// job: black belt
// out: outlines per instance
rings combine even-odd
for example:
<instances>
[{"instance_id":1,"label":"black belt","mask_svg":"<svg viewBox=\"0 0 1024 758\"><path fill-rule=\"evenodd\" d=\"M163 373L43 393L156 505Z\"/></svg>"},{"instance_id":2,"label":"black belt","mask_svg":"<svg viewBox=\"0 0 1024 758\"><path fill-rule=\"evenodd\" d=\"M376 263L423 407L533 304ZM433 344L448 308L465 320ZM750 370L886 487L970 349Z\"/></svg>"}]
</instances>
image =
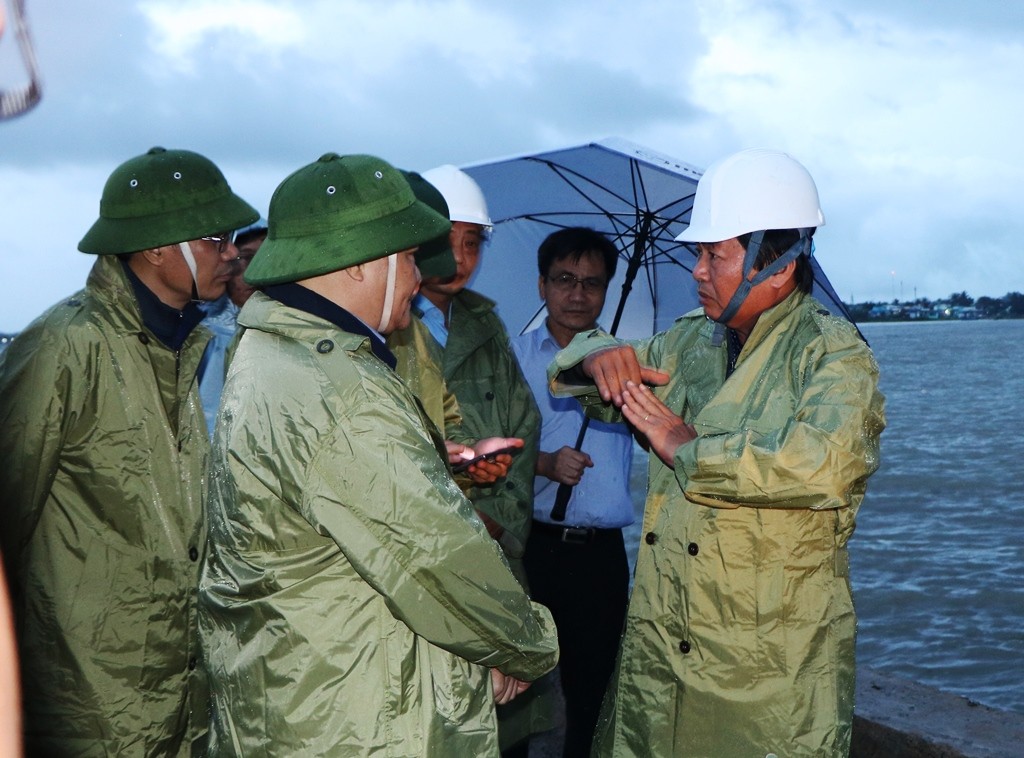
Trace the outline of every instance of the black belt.
<instances>
[{"instance_id":1,"label":"black belt","mask_svg":"<svg viewBox=\"0 0 1024 758\"><path fill-rule=\"evenodd\" d=\"M534 520L532 523L531 532L552 536L563 542L573 544L588 544L601 535L622 532L617 528L604 528L569 526L560 526Z\"/></svg>"}]
</instances>

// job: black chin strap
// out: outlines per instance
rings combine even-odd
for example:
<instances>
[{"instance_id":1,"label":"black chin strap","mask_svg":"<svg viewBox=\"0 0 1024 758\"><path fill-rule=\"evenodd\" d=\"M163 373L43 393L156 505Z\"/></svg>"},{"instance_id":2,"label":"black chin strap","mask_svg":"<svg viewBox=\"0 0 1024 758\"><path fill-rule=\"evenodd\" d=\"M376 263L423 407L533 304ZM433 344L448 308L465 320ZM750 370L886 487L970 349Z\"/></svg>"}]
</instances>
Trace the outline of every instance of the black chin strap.
<instances>
[{"instance_id":1,"label":"black chin strap","mask_svg":"<svg viewBox=\"0 0 1024 758\"><path fill-rule=\"evenodd\" d=\"M716 322L711 342L712 346L717 347L721 345L725 335L728 322L734 318L753 287L769 278L801 255L811 255L811 238L809 230L801 229L799 240L775 260L751 277L755 262L761 248L765 231L753 232L746 248L743 264L743 280Z\"/></svg>"}]
</instances>

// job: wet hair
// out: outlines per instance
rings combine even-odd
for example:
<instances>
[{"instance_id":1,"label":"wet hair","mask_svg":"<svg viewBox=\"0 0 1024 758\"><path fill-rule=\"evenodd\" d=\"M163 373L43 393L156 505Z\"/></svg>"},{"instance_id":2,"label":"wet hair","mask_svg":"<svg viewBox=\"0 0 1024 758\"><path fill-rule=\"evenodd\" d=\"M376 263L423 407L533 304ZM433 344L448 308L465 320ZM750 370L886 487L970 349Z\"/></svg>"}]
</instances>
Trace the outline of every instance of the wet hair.
<instances>
[{"instance_id":1,"label":"wet hair","mask_svg":"<svg viewBox=\"0 0 1024 758\"><path fill-rule=\"evenodd\" d=\"M760 249L754 263L754 270L761 270L780 257L800 240L800 229L785 229L783 230L769 230L765 232ZM813 269L809 256L801 255L796 258L794 278L798 290L806 294L810 294L813 287ZM748 233L738 236L738 241L745 249L753 234ZM815 229L811 228L809 236L813 237Z\"/></svg>"},{"instance_id":2,"label":"wet hair","mask_svg":"<svg viewBox=\"0 0 1024 758\"><path fill-rule=\"evenodd\" d=\"M583 227L569 227L552 233L545 238L538 248L538 267L541 277L547 277L553 263L570 257L575 262L585 255L595 254L603 259L607 280L611 280L615 273L618 257L618 252L613 243L604 235L592 229Z\"/></svg>"}]
</instances>

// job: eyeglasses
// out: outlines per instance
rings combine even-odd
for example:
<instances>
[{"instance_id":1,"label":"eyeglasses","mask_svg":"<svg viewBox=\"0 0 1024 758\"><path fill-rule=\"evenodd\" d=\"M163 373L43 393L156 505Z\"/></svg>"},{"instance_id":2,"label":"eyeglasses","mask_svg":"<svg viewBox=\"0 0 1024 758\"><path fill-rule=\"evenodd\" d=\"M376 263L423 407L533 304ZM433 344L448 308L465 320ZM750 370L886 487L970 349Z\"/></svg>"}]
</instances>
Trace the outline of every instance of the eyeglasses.
<instances>
[{"instance_id":1,"label":"eyeglasses","mask_svg":"<svg viewBox=\"0 0 1024 758\"><path fill-rule=\"evenodd\" d=\"M226 251L228 244L232 243L233 234L229 232L221 233L222 234L200 237L201 240L213 242L217 245L217 250L218 254L222 254Z\"/></svg>"},{"instance_id":2,"label":"eyeglasses","mask_svg":"<svg viewBox=\"0 0 1024 758\"><path fill-rule=\"evenodd\" d=\"M578 278L572 274L568 273L563 273L556 276L548 276L547 279L556 290L567 293L571 292L575 289L577 284L581 285L584 292L588 294L595 294L604 291L607 285L606 281L599 277L592 277Z\"/></svg>"}]
</instances>

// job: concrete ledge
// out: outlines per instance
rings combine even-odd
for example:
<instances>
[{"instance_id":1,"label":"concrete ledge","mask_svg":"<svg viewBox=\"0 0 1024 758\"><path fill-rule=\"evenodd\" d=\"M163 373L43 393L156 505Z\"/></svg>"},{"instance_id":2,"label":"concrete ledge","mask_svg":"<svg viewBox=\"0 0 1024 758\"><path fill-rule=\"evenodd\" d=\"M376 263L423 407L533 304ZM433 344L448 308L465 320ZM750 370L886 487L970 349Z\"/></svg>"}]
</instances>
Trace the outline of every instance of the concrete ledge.
<instances>
[{"instance_id":1,"label":"concrete ledge","mask_svg":"<svg viewBox=\"0 0 1024 758\"><path fill-rule=\"evenodd\" d=\"M1003 758L1024 755L1024 714L998 710L981 705L966 698L864 667L859 667L851 754L852 758Z\"/></svg>"}]
</instances>

